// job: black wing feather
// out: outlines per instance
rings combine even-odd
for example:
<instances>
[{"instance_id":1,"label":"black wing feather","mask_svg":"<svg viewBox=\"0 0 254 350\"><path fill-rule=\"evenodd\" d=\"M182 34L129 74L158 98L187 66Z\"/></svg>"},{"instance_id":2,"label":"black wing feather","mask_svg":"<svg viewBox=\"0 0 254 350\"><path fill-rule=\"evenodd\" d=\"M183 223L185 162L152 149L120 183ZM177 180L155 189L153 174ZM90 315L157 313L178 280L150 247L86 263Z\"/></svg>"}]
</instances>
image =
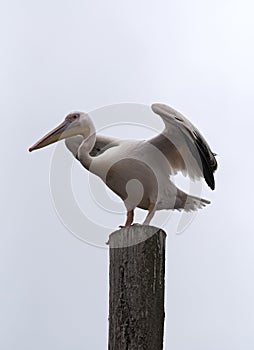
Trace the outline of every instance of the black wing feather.
<instances>
[{"instance_id":1,"label":"black wing feather","mask_svg":"<svg viewBox=\"0 0 254 350\"><path fill-rule=\"evenodd\" d=\"M209 187L213 190L215 189L215 182L213 173L217 168L217 162L213 153L207 147L206 143L203 142L203 139L201 135L196 132L194 132L195 140L195 144L198 150L200 157L201 160L204 177Z\"/></svg>"}]
</instances>

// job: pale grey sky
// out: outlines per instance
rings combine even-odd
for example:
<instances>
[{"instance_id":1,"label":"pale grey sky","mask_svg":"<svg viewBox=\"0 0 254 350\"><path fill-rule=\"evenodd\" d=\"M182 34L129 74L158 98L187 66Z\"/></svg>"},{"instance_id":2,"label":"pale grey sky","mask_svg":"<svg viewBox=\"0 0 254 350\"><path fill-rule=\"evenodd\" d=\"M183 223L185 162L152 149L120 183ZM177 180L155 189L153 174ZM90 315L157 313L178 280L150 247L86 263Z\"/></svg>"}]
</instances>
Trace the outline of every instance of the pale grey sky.
<instances>
[{"instance_id":1,"label":"pale grey sky","mask_svg":"<svg viewBox=\"0 0 254 350\"><path fill-rule=\"evenodd\" d=\"M254 271L252 203L253 193L253 165L252 160L253 138L254 39L253 2L249 0L227 0L127 1L54 1L2 0L0 14L1 37L0 82L2 124L1 151L3 163L1 175L2 193L1 198L2 228L0 238L0 348L7 350L52 349L56 350L107 349L108 281L108 250L89 245L75 238L60 221L54 207L50 192L49 177L54 146L29 155L27 150L36 140L60 122L69 111L76 110L92 111L109 104L134 103L149 105L154 102L163 102L172 106L187 116L203 133L218 156L219 168L216 174L216 192L205 189L204 196L213 202L210 206L201 211L183 234L176 235L177 213L167 227L167 263L165 350L252 350L254 345L254 290L253 275ZM86 175L75 164L73 172L73 187L76 192L83 188L79 200L84 202L89 189ZM112 214L101 216L102 226L115 227L125 219L123 215ZM118 132L124 135L127 130L119 127ZM95 124L100 124L99 116L95 116Z\"/></svg>"}]
</instances>

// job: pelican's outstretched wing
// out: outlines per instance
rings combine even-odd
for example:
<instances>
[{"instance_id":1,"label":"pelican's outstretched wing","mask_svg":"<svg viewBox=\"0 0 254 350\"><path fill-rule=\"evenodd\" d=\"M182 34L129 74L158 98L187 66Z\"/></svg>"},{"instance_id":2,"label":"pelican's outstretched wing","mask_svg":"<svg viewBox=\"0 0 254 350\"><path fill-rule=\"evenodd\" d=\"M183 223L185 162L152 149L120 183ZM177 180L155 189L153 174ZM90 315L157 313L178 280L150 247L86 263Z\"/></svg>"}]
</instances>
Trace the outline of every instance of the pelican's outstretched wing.
<instances>
[{"instance_id":1,"label":"pelican's outstretched wing","mask_svg":"<svg viewBox=\"0 0 254 350\"><path fill-rule=\"evenodd\" d=\"M152 110L161 117L165 125L163 132L149 141L154 146L160 150L165 155L168 160L173 173L176 172L181 171L185 174L187 173L193 179L204 177L208 185L212 189L216 188L213 174L217 167L217 162L214 154L205 140L198 130L181 114L172 108L166 105L156 103L151 106Z\"/></svg>"}]
</instances>

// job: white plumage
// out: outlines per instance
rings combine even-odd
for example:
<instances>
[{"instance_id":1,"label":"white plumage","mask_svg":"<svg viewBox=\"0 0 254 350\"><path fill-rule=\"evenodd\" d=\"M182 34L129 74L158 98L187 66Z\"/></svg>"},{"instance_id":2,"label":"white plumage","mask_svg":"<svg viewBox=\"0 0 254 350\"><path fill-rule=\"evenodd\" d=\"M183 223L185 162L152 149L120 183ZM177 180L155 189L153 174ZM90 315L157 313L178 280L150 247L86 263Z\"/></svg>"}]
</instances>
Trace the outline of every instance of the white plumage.
<instances>
[{"instance_id":1,"label":"white plumage","mask_svg":"<svg viewBox=\"0 0 254 350\"><path fill-rule=\"evenodd\" d=\"M213 174L217 167L217 163L214 154L201 134L184 116L172 108L163 104L152 104L152 110L161 117L165 125L163 132L152 139L146 141L132 140L124 140L100 135L96 135L95 127L88 114L81 112L75 112L68 115L62 124L38 141L29 151L38 149L64 138L67 147L86 169L100 177L108 187L123 199L127 212L126 226L132 225L134 214L134 209L138 207L149 211L143 224L149 224L156 210L169 209L192 211L203 207L210 202L204 199L189 195L177 188L170 178L174 174L180 171L194 180L204 177L209 187L214 190L215 184Z\"/></svg>"}]
</instances>

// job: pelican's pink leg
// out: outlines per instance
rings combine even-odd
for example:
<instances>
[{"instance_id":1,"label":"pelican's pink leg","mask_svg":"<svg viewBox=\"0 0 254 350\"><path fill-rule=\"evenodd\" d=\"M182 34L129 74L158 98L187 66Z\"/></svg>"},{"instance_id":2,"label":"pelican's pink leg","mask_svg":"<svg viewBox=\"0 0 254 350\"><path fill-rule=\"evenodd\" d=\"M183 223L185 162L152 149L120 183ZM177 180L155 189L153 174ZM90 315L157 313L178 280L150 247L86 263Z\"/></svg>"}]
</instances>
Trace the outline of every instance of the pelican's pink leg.
<instances>
[{"instance_id":1,"label":"pelican's pink leg","mask_svg":"<svg viewBox=\"0 0 254 350\"><path fill-rule=\"evenodd\" d=\"M124 226L122 227L127 227L131 226L132 222L133 224L134 216L134 210L131 210L127 212L127 219Z\"/></svg>"}]
</instances>

